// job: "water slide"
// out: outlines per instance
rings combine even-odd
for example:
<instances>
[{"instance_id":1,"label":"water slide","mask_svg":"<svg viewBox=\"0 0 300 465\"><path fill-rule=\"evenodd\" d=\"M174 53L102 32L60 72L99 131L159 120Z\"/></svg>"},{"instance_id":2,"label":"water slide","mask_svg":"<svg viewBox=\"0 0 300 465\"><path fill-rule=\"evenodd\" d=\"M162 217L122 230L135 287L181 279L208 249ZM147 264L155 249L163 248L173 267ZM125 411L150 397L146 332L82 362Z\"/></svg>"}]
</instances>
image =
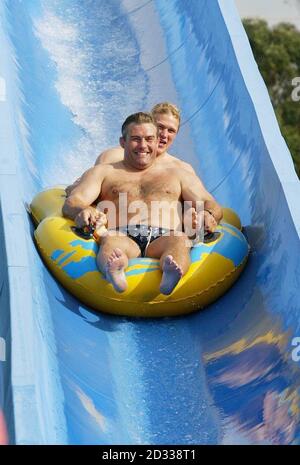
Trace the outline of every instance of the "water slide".
<instances>
[{"instance_id":1,"label":"water slide","mask_svg":"<svg viewBox=\"0 0 300 465\"><path fill-rule=\"evenodd\" d=\"M300 436L300 317L300 213L299 209L300 187L285 143L280 133L265 86L259 74L233 0L1 0L0 9L0 293L0 443L16 444L298 444ZM112 316L95 312L81 304L58 284L43 264L33 241L33 226L25 207L36 193L47 187L69 183L90 166L101 151L118 143L121 122L132 112L149 109L156 103L166 100L176 103L182 110L183 123L171 152L192 164L206 186L221 204L235 209L241 218L251 249L248 265L234 287L207 309L182 317L147 320Z\"/></svg>"}]
</instances>

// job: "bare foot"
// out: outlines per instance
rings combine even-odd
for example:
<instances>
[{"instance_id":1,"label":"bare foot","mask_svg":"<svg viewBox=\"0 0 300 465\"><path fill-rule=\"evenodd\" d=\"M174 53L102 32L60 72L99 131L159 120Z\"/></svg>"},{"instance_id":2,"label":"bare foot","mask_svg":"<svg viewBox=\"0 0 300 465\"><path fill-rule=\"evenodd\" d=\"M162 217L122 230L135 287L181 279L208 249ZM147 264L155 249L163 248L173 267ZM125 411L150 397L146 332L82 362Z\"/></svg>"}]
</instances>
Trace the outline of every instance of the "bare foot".
<instances>
[{"instance_id":1,"label":"bare foot","mask_svg":"<svg viewBox=\"0 0 300 465\"><path fill-rule=\"evenodd\" d=\"M126 257L124 253L120 249L116 248L112 252L107 261L106 268L106 279L113 285L114 289L118 292L124 292L127 288L127 283L124 270L126 262Z\"/></svg>"},{"instance_id":2,"label":"bare foot","mask_svg":"<svg viewBox=\"0 0 300 465\"><path fill-rule=\"evenodd\" d=\"M163 274L160 287L160 291L162 294L169 295L173 290L183 275L182 269L180 268L171 255L167 255L164 259L162 268Z\"/></svg>"}]
</instances>

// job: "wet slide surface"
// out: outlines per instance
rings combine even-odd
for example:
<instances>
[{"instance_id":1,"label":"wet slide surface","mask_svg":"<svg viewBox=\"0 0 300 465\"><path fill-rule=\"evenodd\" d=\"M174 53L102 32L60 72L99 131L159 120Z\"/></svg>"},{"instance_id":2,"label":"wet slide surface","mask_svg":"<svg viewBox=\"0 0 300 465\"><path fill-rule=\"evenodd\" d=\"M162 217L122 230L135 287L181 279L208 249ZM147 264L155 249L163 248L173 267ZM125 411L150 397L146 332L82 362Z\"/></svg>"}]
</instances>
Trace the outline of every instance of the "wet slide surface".
<instances>
[{"instance_id":1,"label":"wet slide surface","mask_svg":"<svg viewBox=\"0 0 300 465\"><path fill-rule=\"evenodd\" d=\"M299 444L300 349L292 345L300 334L300 250L299 239L300 221L296 201L299 197L299 186L285 145L280 135L266 91L258 73L233 2L229 0L144 0L47 0L2 0L0 8L0 193L1 197L0 340L5 342L5 357L0 358L0 442L7 442L3 414L11 443L28 444ZM237 210L252 249L248 265L235 287L206 310L185 317L144 320L114 317L93 312L77 301L57 283L42 263L33 241L33 227L23 205L43 188L71 182L91 165L102 150L118 143L121 123L129 113L150 108L156 103L165 99L178 104L182 110L183 124L171 152L190 162L219 202Z\"/></svg>"}]
</instances>

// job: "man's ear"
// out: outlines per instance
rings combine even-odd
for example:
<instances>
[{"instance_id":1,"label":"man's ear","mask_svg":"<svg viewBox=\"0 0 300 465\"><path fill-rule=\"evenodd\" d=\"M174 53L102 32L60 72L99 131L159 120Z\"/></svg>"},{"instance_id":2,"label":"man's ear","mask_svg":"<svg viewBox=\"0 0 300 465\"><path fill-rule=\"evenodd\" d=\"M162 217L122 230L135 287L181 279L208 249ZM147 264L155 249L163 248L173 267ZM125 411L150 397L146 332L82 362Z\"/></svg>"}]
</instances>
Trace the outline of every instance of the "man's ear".
<instances>
[{"instance_id":1,"label":"man's ear","mask_svg":"<svg viewBox=\"0 0 300 465\"><path fill-rule=\"evenodd\" d=\"M120 137L119 140L120 145L123 149L125 146L125 141L124 137Z\"/></svg>"}]
</instances>

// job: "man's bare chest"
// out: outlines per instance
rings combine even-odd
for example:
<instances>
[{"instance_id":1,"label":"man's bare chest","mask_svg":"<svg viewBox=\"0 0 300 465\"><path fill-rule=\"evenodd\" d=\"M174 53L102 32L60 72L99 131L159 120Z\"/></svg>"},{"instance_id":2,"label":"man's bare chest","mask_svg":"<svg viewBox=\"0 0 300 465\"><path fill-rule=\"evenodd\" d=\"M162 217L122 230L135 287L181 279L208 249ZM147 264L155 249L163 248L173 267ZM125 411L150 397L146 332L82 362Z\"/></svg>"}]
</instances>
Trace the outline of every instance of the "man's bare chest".
<instances>
[{"instance_id":1,"label":"man's bare chest","mask_svg":"<svg viewBox=\"0 0 300 465\"><path fill-rule=\"evenodd\" d=\"M147 176L135 176L121 175L117 177L116 176L104 181L102 185L101 195L101 199L106 200L116 200L119 198L120 194L125 195L131 200L144 200L144 201L156 199L156 200L167 199L179 199L181 192L181 188L179 180L174 177L159 173L155 173Z\"/></svg>"}]
</instances>

